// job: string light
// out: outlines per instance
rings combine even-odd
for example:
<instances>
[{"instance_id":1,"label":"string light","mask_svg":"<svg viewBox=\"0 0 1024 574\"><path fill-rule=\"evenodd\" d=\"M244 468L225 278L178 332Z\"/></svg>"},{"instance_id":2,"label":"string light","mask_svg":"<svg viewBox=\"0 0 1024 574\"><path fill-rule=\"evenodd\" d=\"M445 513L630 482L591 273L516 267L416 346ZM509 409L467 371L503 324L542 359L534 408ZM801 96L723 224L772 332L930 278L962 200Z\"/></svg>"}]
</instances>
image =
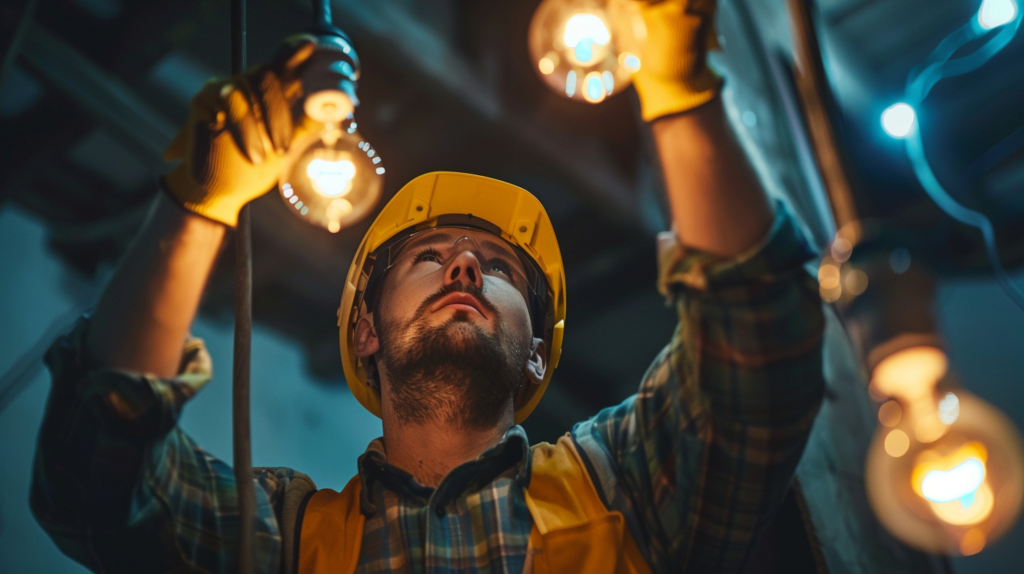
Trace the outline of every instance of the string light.
<instances>
[{"instance_id":1,"label":"string light","mask_svg":"<svg viewBox=\"0 0 1024 574\"><path fill-rule=\"evenodd\" d=\"M994 407L961 389L952 391L939 388L949 364L943 350L927 345L889 351L872 370L871 395L884 401L878 412L879 427L869 450L865 468L866 487L870 503L883 526L904 543L930 553L970 555L979 552L1015 524L1024 506L1024 445L1014 425ZM1024 310L1024 294L1013 284L998 258L993 227L986 215L967 208L953 199L936 177L925 154L915 110L940 80L970 72L982 66L1011 41L1022 21L1014 0L983 0L976 17L948 35L908 77L903 100L887 108L881 116L882 127L891 137L903 139L916 177L931 199L955 220L976 227L982 232L989 260L1003 289ZM890 253L889 263L894 275L906 273L912 264L909 251L900 247ZM976 42L973 50L954 58L970 42ZM868 356L892 344L883 341Z\"/></svg>"}]
</instances>

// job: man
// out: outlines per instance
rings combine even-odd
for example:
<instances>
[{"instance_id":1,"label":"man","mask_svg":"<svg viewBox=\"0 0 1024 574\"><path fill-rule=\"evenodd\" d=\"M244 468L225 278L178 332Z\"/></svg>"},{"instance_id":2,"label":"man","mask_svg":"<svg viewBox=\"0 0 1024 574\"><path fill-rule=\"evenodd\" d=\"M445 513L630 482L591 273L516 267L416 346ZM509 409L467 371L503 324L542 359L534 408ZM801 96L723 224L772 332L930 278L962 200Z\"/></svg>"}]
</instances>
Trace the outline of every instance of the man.
<instances>
[{"instance_id":1,"label":"man","mask_svg":"<svg viewBox=\"0 0 1024 574\"><path fill-rule=\"evenodd\" d=\"M659 286L679 312L679 327L632 397L580 424L556 444L531 447L518 423L535 407L556 366L566 308L560 257L550 222L535 198L512 185L465 174L429 174L412 181L385 207L355 256L339 311L343 362L350 387L361 403L383 418L383 433L359 460L359 473L341 493L316 489L308 478L288 469L257 469L257 561L259 572L735 572L742 568L753 542L783 498L823 393L820 350L823 322L815 284L801 266L811 255L783 207L774 212L728 126L718 94L722 83L706 66L715 1L668 0L641 5L650 38L635 83L661 157L675 232L662 252ZM54 345L47 357L55 381L40 437L31 504L37 518L63 551L97 572L233 572L239 524L231 469L202 450L175 426L180 409L209 376L208 357L187 334L219 245L242 205L272 187L282 153L305 124L292 126L289 107L302 92L296 72L312 49L301 43L266 68L205 88L193 102L192 116L168 152L185 160L164 179L166 190L91 317Z\"/></svg>"}]
</instances>

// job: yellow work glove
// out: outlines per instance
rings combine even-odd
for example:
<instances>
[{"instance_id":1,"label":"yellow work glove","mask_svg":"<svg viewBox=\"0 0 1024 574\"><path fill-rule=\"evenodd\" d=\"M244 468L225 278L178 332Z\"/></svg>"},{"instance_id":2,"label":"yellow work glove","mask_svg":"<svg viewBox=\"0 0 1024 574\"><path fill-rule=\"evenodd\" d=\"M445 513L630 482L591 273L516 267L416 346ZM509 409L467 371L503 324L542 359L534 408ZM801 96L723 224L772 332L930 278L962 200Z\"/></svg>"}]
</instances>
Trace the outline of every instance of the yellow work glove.
<instances>
[{"instance_id":1,"label":"yellow work glove","mask_svg":"<svg viewBox=\"0 0 1024 574\"><path fill-rule=\"evenodd\" d=\"M247 203L271 189L277 181L282 158L293 141L308 129L313 129L305 115L299 127L294 125L291 108L303 93L298 69L317 48L310 36L300 36L290 39L270 64L260 66L226 80L212 80L193 98L189 118L164 153L165 161L184 160L163 178L163 185L170 195L190 211L230 226L237 225L239 211Z\"/></svg>"},{"instance_id":2,"label":"yellow work glove","mask_svg":"<svg viewBox=\"0 0 1024 574\"><path fill-rule=\"evenodd\" d=\"M690 110L712 100L720 91L722 80L706 63L707 50L719 48L714 23L717 0L641 0L639 4L647 31L647 39L641 50L641 68L632 77L639 96L643 119L648 122L664 116Z\"/></svg>"}]
</instances>

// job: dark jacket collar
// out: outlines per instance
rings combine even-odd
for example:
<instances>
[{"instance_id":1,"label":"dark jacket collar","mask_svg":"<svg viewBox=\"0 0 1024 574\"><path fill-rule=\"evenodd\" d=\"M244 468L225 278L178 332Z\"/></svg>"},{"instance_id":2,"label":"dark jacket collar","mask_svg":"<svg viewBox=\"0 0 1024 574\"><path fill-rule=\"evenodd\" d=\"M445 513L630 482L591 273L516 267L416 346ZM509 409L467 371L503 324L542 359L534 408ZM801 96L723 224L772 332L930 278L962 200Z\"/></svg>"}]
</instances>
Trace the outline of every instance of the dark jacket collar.
<instances>
[{"instance_id":1,"label":"dark jacket collar","mask_svg":"<svg viewBox=\"0 0 1024 574\"><path fill-rule=\"evenodd\" d=\"M374 488L381 487L428 501L431 509L441 515L449 504L468 491L479 490L514 467L519 469L515 474L516 482L523 488L529 485L530 469L529 444L525 431L517 424L507 431L501 440L477 457L454 468L442 481L436 489L419 484L411 474L388 463L382 438L374 439L357 461L362 488L360 499L361 511L366 515L372 515L376 510L373 493Z\"/></svg>"}]
</instances>

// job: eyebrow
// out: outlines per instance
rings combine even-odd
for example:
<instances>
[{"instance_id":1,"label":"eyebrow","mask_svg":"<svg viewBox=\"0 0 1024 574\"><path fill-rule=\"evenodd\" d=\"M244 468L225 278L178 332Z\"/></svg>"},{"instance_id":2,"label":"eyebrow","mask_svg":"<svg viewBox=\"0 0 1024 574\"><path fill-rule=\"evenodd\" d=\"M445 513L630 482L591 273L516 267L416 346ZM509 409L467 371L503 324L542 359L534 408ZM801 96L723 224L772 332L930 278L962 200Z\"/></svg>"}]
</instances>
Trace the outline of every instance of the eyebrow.
<instances>
[{"instance_id":1,"label":"eyebrow","mask_svg":"<svg viewBox=\"0 0 1024 574\"><path fill-rule=\"evenodd\" d=\"M425 245L443 241L453 241L453 235L446 233L439 233L435 234L426 234L412 240L401 249L397 255L407 250L419 247Z\"/></svg>"},{"instance_id":2,"label":"eyebrow","mask_svg":"<svg viewBox=\"0 0 1024 574\"><path fill-rule=\"evenodd\" d=\"M428 234L414 239L404 246L397 255L402 253L410 249L441 242L454 242L455 236L448 233L437 233L435 234ZM478 243L503 254L509 257L515 257L518 262L518 257L512 248L486 239L479 239Z\"/></svg>"}]
</instances>

